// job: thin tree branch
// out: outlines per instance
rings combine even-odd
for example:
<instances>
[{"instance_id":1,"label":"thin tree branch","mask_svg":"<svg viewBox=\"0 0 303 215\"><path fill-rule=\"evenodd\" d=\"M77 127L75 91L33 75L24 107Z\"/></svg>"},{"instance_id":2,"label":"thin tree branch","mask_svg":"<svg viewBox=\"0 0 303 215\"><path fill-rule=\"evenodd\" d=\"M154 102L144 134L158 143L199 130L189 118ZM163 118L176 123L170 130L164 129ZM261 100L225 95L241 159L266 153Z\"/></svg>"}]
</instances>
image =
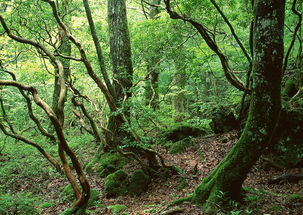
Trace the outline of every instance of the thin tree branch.
<instances>
[{"instance_id":1,"label":"thin tree branch","mask_svg":"<svg viewBox=\"0 0 303 215\"><path fill-rule=\"evenodd\" d=\"M300 29L302 22L302 14L298 11L296 10L296 6L297 0L293 0L292 7L291 9L293 13L297 16L298 16L298 20L294 31L293 33L291 42L285 55L283 64L282 73L283 74L284 74L287 68L288 60L293 47L295 42L298 31Z\"/></svg>"},{"instance_id":2,"label":"thin tree branch","mask_svg":"<svg viewBox=\"0 0 303 215\"><path fill-rule=\"evenodd\" d=\"M217 45L214 41L210 36L204 26L197 22L187 17L185 17L179 14L171 9L170 0L164 0L164 2L166 6L166 10L172 19L180 19L191 24L192 26L196 28L199 33L211 50L215 52L215 54L219 57L225 76L227 79L233 86L242 91L250 91L245 86L243 82L235 75L233 73L229 65L227 57L223 54Z\"/></svg>"}]
</instances>

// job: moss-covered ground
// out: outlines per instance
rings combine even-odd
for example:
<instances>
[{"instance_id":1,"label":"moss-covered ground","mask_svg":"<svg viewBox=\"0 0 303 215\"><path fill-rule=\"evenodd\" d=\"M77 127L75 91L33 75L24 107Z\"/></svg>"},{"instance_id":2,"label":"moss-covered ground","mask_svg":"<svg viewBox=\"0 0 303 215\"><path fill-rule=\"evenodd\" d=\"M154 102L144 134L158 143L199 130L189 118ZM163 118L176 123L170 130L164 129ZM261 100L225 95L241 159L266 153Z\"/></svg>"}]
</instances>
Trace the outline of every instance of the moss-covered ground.
<instances>
[{"instance_id":1,"label":"moss-covered ground","mask_svg":"<svg viewBox=\"0 0 303 215\"><path fill-rule=\"evenodd\" d=\"M147 191L133 195L124 195L117 197L107 197L104 184L105 178L101 177L96 166L89 171L88 176L92 188L100 194L88 208L88 212L92 215L107 214L157 214L165 210L177 210L182 214L189 214L194 215L203 214L199 208L189 202L179 201L173 202L178 204L167 208L166 206L174 200L184 198L191 194L199 183L201 179L208 175L228 151L237 139L236 132L233 132L204 138L195 138L195 147L187 147L179 154L170 154L166 147L158 146L157 150L163 154L167 163L181 168L180 175L174 175L152 179L146 188L144 183L140 184ZM59 195L67 184L65 177L58 174L30 147L22 147L22 151L10 148L6 146L0 155L0 214L39 214L44 215L59 214L71 207L72 201L67 201ZM268 180L273 176L280 175L286 172L271 167L265 166L261 159L253 168L244 184L245 188L243 201L239 203L230 201L228 207L233 212L229 212L224 208L219 208L218 214L252 214L256 215L271 214L286 215L284 214L301 215L303 210L303 193L302 182L268 185ZM73 141L72 146L80 156L81 163L88 163L92 160L95 150L89 143L85 149ZM128 174L128 182L137 178L142 179L141 174L139 170L140 166L133 162L129 162L122 168ZM293 169L288 172L300 172L300 169ZM219 197L224 199L224 194L217 193ZM132 190L137 191L137 184ZM56 151L56 146L50 149ZM14 157L19 159L13 159L12 152Z\"/></svg>"}]
</instances>

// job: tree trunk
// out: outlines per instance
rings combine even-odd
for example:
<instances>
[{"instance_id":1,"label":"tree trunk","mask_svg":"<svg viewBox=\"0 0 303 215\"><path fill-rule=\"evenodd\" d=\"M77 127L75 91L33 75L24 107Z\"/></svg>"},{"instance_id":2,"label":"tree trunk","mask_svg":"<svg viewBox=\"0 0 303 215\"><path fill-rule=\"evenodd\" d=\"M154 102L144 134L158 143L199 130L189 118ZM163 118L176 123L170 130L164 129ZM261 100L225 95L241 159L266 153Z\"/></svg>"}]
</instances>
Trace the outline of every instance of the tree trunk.
<instances>
[{"instance_id":1,"label":"tree trunk","mask_svg":"<svg viewBox=\"0 0 303 215\"><path fill-rule=\"evenodd\" d=\"M280 96L281 81L283 54L283 35L285 4L285 0L256 0L254 7L254 53L253 72L252 95L248 117L244 130L238 142L210 175L202 180L200 185L196 189L192 201L203 207L206 212L212 213L216 206L222 199L220 198L219 191L224 193L226 198L239 199L242 185L248 173L260 156L265 147L270 143L281 107Z\"/></svg>"},{"instance_id":2,"label":"tree trunk","mask_svg":"<svg viewBox=\"0 0 303 215\"><path fill-rule=\"evenodd\" d=\"M54 83L53 98L52 107L62 127L63 127L64 123L64 104L66 100L66 91L64 97L64 101L62 105L62 107L60 107L59 102L61 90L60 89L59 75L58 71L55 71L55 78ZM59 28L59 29L61 40L61 44L59 48L58 47L58 52L62 55L67 56L71 56L71 45L68 39L63 30ZM61 62L63 66L64 76L64 80L67 81L67 80L70 75L70 60L59 57L59 59ZM70 18L68 18L68 21L70 21Z\"/></svg>"},{"instance_id":3,"label":"tree trunk","mask_svg":"<svg viewBox=\"0 0 303 215\"><path fill-rule=\"evenodd\" d=\"M159 93L158 86L159 76L159 72L157 68L156 67L159 59L157 57L153 57L146 63L148 63L147 68L148 76L148 80L146 81L145 88L145 100L146 105L151 107L154 111L155 110L159 109Z\"/></svg>"},{"instance_id":4,"label":"tree trunk","mask_svg":"<svg viewBox=\"0 0 303 215\"><path fill-rule=\"evenodd\" d=\"M109 144L116 145L121 142L123 137L128 136L123 130L122 126L125 121L129 119L130 115L130 106L127 101L132 95L131 91L133 75L133 70L131 56L131 50L129 33L127 21L126 6L126 0L108 0L108 21L109 25L110 47L110 51L113 73L113 85L115 93L115 97L114 98L118 109L122 109L122 111L118 113L112 114L109 119L108 128L112 133Z\"/></svg>"},{"instance_id":5,"label":"tree trunk","mask_svg":"<svg viewBox=\"0 0 303 215\"><path fill-rule=\"evenodd\" d=\"M108 19L109 25L110 47L110 53L111 57L114 80L113 82L116 94L115 100L119 103L123 102L125 95L127 98L131 97L131 93L132 81L133 70L131 56L131 50L129 34L128 26L127 22L126 5L125 0L108 0ZM129 116L128 110L125 110L125 114Z\"/></svg>"},{"instance_id":6,"label":"tree trunk","mask_svg":"<svg viewBox=\"0 0 303 215\"><path fill-rule=\"evenodd\" d=\"M186 102L184 90L186 83L186 76L184 66L183 64L180 64L180 60L178 58L177 61L175 63L175 70L174 78L173 82L174 88L173 104L175 112L173 117L175 122L180 122L184 120L185 108L185 102Z\"/></svg>"},{"instance_id":7,"label":"tree trunk","mask_svg":"<svg viewBox=\"0 0 303 215\"><path fill-rule=\"evenodd\" d=\"M145 92L145 101L146 105L150 105L153 110L159 109L159 92L158 88L159 76L158 64L160 60L160 58L156 52L155 55L151 57L147 60L147 64L148 80L146 81ZM152 19L156 19L156 17L160 12L159 8L151 6L150 9L149 14L149 18ZM151 3L155 5L159 5L161 1L162 0L152 0Z\"/></svg>"}]
</instances>

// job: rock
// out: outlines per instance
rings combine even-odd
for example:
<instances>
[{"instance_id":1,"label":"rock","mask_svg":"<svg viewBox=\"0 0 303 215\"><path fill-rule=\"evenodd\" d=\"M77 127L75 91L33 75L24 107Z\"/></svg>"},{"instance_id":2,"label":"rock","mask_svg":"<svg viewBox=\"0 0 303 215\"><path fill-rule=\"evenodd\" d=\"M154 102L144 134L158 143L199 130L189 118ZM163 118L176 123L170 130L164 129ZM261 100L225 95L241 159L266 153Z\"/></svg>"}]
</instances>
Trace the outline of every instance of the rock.
<instances>
[{"instance_id":1,"label":"rock","mask_svg":"<svg viewBox=\"0 0 303 215\"><path fill-rule=\"evenodd\" d=\"M195 144L194 140L190 137L186 137L188 138L185 138L172 144L169 149L169 153L172 154L179 154L183 152L186 148L194 145Z\"/></svg>"},{"instance_id":2,"label":"rock","mask_svg":"<svg viewBox=\"0 0 303 215\"><path fill-rule=\"evenodd\" d=\"M177 124L167 130L166 130L164 135L166 139L174 142L178 141L190 136L195 137L199 136L203 136L207 134L207 133L206 129L200 128L190 125L179 123L181 124Z\"/></svg>"},{"instance_id":3,"label":"rock","mask_svg":"<svg viewBox=\"0 0 303 215\"><path fill-rule=\"evenodd\" d=\"M110 174L120 169L128 163L129 159L125 157L118 153L114 153L110 152L108 153L103 154L100 156L101 157L95 158L88 163L85 169L87 170L85 171L91 172L94 167L96 166L96 170L98 173L100 177L105 177Z\"/></svg>"},{"instance_id":4,"label":"rock","mask_svg":"<svg viewBox=\"0 0 303 215\"><path fill-rule=\"evenodd\" d=\"M146 175L142 169L136 169L130 176L122 170L119 170L114 173L109 175L106 177L104 186L106 194L109 197L115 197L125 195L138 195L146 191L150 182L150 179L148 175Z\"/></svg>"},{"instance_id":5,"label":"rock","mask_svg":"<svg viewBox=\"0 0 303 215\"><path fill-rule=\"evenodd\" d=\"M114 197L123 195L127 194L127 186L129 182L128 174L123 171L124 170L117 170L117 171L113 173L108 175L105 179L104 187L106 194L107 197Z\"/></svg>"},{"instance_id":6,"label":"rock","mask_svg":"<svg viewBox=\"0 0 303 215\"><path fill-rule=\"evenodd\" d=\"M148 175L146 175L142 169L138 169L134 171L130 177L129 184L127 188L128 194L133 195L138 195L146 191L150 182L150 179Z\"/></svg>"},{"instance_id":7,"label":"rock","mask_svg":"<svg viewBox=\"0 0 303 215\"><path fill-rule=\"evenodd\" d=\"M238 120L236 120L235 116L232 110L232 108L223 106L220 107L213 111L211 118L212 122L210 124L211 127L215 134L216 133L221 133L230 131L239 128L239 124Z\"/></svg>"},{"instance_id":8,"label":"rock","mask_svg":"<svg viewBox=\"0 0 303 215\"><path fill-rule=\"evenodd\" d=\"M303 134L303 113L297 111L291 110L287 110L283 109L281 113L279 124L273 138L273 144L269 151L275 155L276 157L285 168L298 167L303 167L303 138L302 140Z\"/></svg>"}]
</instances>

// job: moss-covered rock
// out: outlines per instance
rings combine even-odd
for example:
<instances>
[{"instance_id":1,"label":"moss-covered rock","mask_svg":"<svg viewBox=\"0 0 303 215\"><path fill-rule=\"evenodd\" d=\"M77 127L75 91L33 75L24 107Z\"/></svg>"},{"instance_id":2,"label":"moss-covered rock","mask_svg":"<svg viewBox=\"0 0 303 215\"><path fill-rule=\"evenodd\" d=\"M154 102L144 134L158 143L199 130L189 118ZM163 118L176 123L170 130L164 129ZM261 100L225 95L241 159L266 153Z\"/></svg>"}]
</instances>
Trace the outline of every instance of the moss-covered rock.
<instances>
[{"instance_id":1,"label":"moss-covered rock","mask_svg":"<svg viewBox=\"0 0 303 215\"><path fill-rule=\"evenodd\" d=\"M71 203L75 201L76 199L74 192L70 184L66 186L61 190L60 197L63 202L67 201ZM90 198L88 203L88 207L90 207L96 205L100 199L100 192L94 189L91 189L90 194Z\"/></svg>"},{"instance_id":2,"label":"moss-covered rock","mask_svg":"<svg viewBox=\"0 0 303 215\"><path fill-rule=\"evenodd\" d=\"M188 137L186 138L185 138L172 144L169 149L169 153L172 154L179 154L183 152L184 152L185 149L194 145L195 143L192 137Z\"/></svg>"},{"instance_id":3,"label":"moss-covered rock","mask_svg":"<svg viewBox=\"0 0 303 215\"><path fill-rule=\"evenodd\" d=\"M275 154L275 160L278 160L282 167L290 168L293 167L303 167L303 139L302 141L303 133L303 114L298 111L283 110L281 114L279 124L277 128L276 132L273 138L273 145L269 152Z\"/></svg>"},{"instance_id":4,"label":"moss-covered rock","mask_svg":"<svg viewBox=\"0 0 303 215\"><path fill-rule=\"evenodd\" d=\"M128 175L123 170L119 170L109 175L105 178L104 189L105 187L106 196L109 197L114 197L127 194L127 188L129 181Z\"/></svg>"},{"instance_id":5,"label":"moss-covered rock","mask_svg":"<svg viewBox=\"0 0 303 215\"><path fill-rule=\"evenodd\" d=\"M141 194L141 193L146 191L148 187L149 182L150 184L150 179L148 175L146 175L142 169L137 169L131 174L128 187L127 186L127 190L128 194L133 195L137 195Z\"/></svg>"},{"instance_id":6,"label":"moss-covered rock","mask_svg":"<svg viewBox=\"0 0 303 215\"><path fill-rule=\"evenodd\" d=\"M178 123L164 131L164 136L167 140L175 142L183 139L190 136L195 137L199 136L203 136L207 134L207 130L202 128L196 127L192 125L185 123Z\"/></svg>"},{"instance_id":7,"label":"moss-covered rock","mask_svg":"<svg viewBox=\"0 0 303 215\"><path fill-rule=\"evenodd\" d=\"M110 174L120 169L128 163L128 159L118 153L106 153L102 155L101 155L99 160L95 161L95 163L98 163L96 170L98 173L100 177L105 177ZM91 163L90 166L92 165Z\"/></svg>"},{"instance_id":8,"label":"moss-covered rock","mask_svg":"<svg viewBox=\"0 0 303 215\"><path fill-rule=\"evenodd\" d=\"M239 122L236 118L233 112L233 108L231 107L222 106L215 108L212 112L211 118L212 122L210 124L211 127L215 134L216 133L221 133L230 131L234 129L238 129L239 127Z\"/></svg>"}]
</instances>

